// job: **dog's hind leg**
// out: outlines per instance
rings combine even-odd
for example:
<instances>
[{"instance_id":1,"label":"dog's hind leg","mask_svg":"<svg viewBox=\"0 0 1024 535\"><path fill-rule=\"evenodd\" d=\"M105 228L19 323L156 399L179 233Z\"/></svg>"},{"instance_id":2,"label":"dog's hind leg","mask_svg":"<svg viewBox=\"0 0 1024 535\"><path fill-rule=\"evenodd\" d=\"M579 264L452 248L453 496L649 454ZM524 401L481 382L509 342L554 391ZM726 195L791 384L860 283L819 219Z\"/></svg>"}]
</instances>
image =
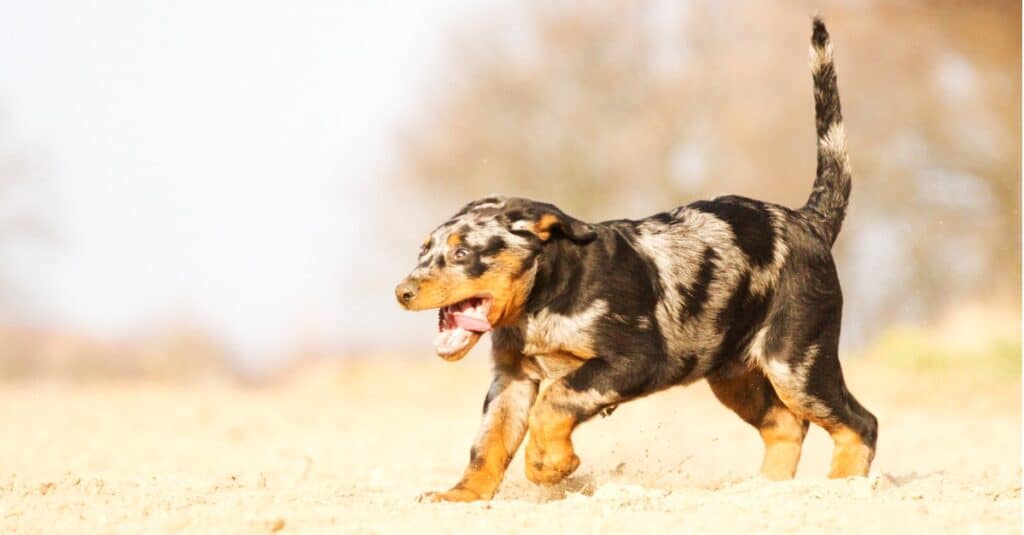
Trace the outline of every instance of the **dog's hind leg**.
<instances>
[{"instance_id":1,"label":"dog's hind leg","mask_svg":"<svg viewBox=\"0 0 1024 535\"><path fill-rule=\"evenodd\" d=\"M764 443L765 449L760 473L769 479L778 480L792 479L796 472L809 422L789 410L779 397L763 372L741 361L723 367L706 378L714 394L722 403L735 412L746 422L758 429Z\"/></svg>"},{"instance_id":2,"label":"dog's hind leg","mask_svg":"<svg viewBox=\"0 0 1024 535\"><path fill-rule=\"evenodd\" d=\"M838 336L826 336L800 350L795 350L789 354L765 355L763 369L781 400L794 412L822 427L830 434L834 442L834 447L829 477L866 476L874 456L878 429L877 419L855 399L846 387L837 354Z\"/></svg>"},{"instance_id":3,"label":"dog's hind leg","mask_svg":"<svg viewBox=\"0 0 1024 535\"><path fill-rule=\"evenodd\" d=\"M499 367L484 402L484 415L480 430L470 453L470 462L461 480L449 491L426 493L420 498L425 501L472 501L492 498L501 482L508 465L526 433L528 412L536 397L537 384L529 379L519 369L503 369Z\"/></svg>"}]
</instances>

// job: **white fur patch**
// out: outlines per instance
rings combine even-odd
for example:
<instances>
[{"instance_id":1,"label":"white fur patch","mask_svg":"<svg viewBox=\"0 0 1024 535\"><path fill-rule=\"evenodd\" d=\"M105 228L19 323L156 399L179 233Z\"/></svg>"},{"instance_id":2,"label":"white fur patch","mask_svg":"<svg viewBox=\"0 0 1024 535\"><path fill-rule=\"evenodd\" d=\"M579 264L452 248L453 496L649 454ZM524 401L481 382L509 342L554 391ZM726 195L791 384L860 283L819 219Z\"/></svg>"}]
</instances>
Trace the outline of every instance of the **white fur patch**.
<instances>
[{"instance_id":1,"label":"white fur patch","mask_svg":"<svg viewBox=\"0 0 1024 535\"><path fill-rule=\"evenodd\" d=\"M497 431L496 426L503 425L504 429L500 430L503 438L506 453L511 456L518 447L526 430L529 412L537 396L537 389L534 383L527 379L514 379L509 376L499 376L492 384L489 392L490 402L484 415L475 443L481 448L485 445L491 433Z\"/></svg>"},{"instance_id":2,"label":"white fur patch","mask_svg":"<svg viewBox=\"0 0 1024 535\"><path fill-rule=\"evenodd\" d=\"M772 360L767 363L766 369L770 377L774 377L777 382L784 384L788 384L792 383L793 373L788 364L779 360Z\"/></svg>"},{"instance_id":3,"label":"white fur patch","mask_svg":"<svg viewBox=\"0 0 1024 535\"><path fill-rule=\"evenodd\" d=\"M763 327L756 333L751 342L748 352L748 358L752 360L759 366L764 366L765 360L765 354L764 350L766 335L768 327Z\"/></svg>"},{"instance_id":4,"label":"white fur patch","mask_svg":"<svg viewBox=\"0 0 1024 535\"><path fill-rule=\"evenodd\" d=\"M780 210L772 206L768 206L769 222L773 229L773 257L771 263L762 267L752 269L750 289L752 293L763 294L775 285L780 271L788 256L789 250L784 238L786 217Z\"/></svg>"},{"instance_id":5,"label":"white fur patch","mask_svg":"<svg viewBox=\"0 0 1024 535\"><path fill-rule=\"evenodd\" d=\"M828 41L823 48L819 48L812 44L809 49L809 62L812 73L815 74L819 73L823 66L833 62L833 49L831 41Z\"/></svg>"},{"instance_id":6,"label":"white fur patch","mask_svg":"<svg viewBox=\"0 0 1024 535\"><path fill-rule=\"evenodd\" d=\"M832 417L832 410L822 402L806 393L806 387L810 368L818 357L820 358L818 346L810 346L800 362L794 366L778 358L767 358L762 367L781 399L788 405L797 405L797 412L810 412L815 418L824 420Z\"/></svg>"},{"instance_id":7,"label":"white fur patch","mask_svg":"<svg viewBox=\"0 0 1024 535\"><path fill-rule=\"evenodd\" d=\"M524 329L524 354L530 356L561 352L573 353L572 350L587 349L594 350L592 328L597 319L607 313L608 307L604 300L594 300L586 310L573 315L563 315L544 309L526 319Z\"/></svg>"},{"instance_id":8,"label":"white fur patch","mask_svg":"<svg viewBox=\"0 0 1024 535\"><path fill-rule=\"evenodd\" d=\"M818 146L820 151L829 153L836 156L846 157L846 136L843 122L839 121L832 124L826 134L818 139Z\"/></svg>"}]
</instances>

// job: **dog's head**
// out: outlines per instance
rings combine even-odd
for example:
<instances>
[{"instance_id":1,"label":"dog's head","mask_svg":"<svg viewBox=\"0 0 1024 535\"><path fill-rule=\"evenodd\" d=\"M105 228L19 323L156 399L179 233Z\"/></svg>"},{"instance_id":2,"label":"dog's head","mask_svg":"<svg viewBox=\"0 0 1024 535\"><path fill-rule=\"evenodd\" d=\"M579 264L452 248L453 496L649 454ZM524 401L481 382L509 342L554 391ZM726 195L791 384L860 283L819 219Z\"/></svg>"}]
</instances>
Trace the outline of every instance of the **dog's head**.
<instances>
[{"instance_id":1,"label":"dog's head","mask_svg":"<svg viewBox=\"0 0 1024 535\"><path fill-rule=\"evenodd\" d=\"M402 306L410 310L439 309L439 334L435 341L435 351L444 359L454 361L464 357L483 334L495 328L513 323L519 318L533 285L539 256L549 240L562 239L581 244L594 240L595 232L592 226L568 216L553 205L518 198L488 197L470 203L429 235L423 242L416 267L396 288L396 297Z\"/></svg>"}]
</instances>

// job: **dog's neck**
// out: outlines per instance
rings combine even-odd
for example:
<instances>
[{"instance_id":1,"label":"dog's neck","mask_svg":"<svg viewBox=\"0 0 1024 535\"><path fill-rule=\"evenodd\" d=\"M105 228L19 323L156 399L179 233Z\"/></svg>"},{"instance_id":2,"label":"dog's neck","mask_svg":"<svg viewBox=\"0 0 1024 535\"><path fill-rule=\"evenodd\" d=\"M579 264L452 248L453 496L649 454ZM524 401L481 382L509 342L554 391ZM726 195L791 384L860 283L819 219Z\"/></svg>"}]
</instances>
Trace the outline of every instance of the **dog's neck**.
<instances>
[{"instance_id":1,"label":"dog's neck","mask_svg":"<svg viewBox=\"0 0 1024 535\"><path fill-rule=\"evenodd\" d=\"M575 302L589 259L600 246L600 236L587 244L578 244L565 239L552 240L544 244L539 257L533 284L524 308L524 316L528 317L548 307L558 308L560 305Z\"/></svg>"},{"instance_id":2,"label":"dog's neck","mask_svg":"<svg viewBox=\"0 0 1024 535\"><path fill-rule=\"evenodd\" d=\"M494 330L492 334L492 345L498 354L511 353L521 353L525 346L525 337L532 321L546 312L564 315L572 308L580 303L579 293L589 265L594 265L595 258L606 246L601 242L604 237L599 231L598 237L586 244L575 243L565 239L557 239L546 242L535 260L532 277L532 284L521 313L515 321L508 325Z\"/></svg>"},{"instance_id":3,"label":"dog's neck","mask_svg":"<svg viewBox=\"0 0 1024 535\"><path fill-rule=\"evenodd\" d=\"M495 330L492 336L492 345L497 355L514 354L533 356L552 354L575 354L572 350L586 347L584 339L575 340L579 329L572 326L595 311L591 307L605 305L587 302L583 299L588 277L587 270L607 264L599 258L605 254L607 244L602 242L600 236L587 244L575 243L565 239L552 240L544 244L533 269L533 284L520 317L512 324Z\"/></svg>"}]
</instances>

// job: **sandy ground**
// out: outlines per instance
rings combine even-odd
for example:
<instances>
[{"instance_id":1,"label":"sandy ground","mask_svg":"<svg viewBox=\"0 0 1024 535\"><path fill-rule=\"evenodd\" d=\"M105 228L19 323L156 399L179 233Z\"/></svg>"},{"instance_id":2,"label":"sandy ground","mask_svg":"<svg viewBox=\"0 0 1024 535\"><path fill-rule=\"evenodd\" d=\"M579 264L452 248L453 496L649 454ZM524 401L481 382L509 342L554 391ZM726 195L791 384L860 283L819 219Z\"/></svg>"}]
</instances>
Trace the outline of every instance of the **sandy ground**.
<instances>
[{"instance_id":1,"label":"sandy ground","mask_svg":"<svg viewBox=\"0 0 1024 535\"><path fill-rule=\"evenodd\" d=\"M536 488L525 479L520 450L495 501L475 504L420 504L414 498L423 491L445 489L457 480L467 459L489 375L482 354L455 365L433 360L379 364L326 365L310 369L275 387L249 388L213 385L186 388L163 385L1 385L0 395L0 533L275 532L385 533L396 532L533 532L714 531L887 533L892 532L1020 533L1021 441L1018 381L990 384L960 381L955 374L927 375L887 371L865 362L847 364L850 388L880 417L881 429L878 454L870 478L831 481L824 479L830 452L829 438L812 427L797 480L774 484L754 477L760 461L760 440L754 431L717 403L704 383L676 389L621 407L610 417L590 422L576 432L576 446L584 464L567 482L556 488Z\"/></svg>"}]
</instances>

